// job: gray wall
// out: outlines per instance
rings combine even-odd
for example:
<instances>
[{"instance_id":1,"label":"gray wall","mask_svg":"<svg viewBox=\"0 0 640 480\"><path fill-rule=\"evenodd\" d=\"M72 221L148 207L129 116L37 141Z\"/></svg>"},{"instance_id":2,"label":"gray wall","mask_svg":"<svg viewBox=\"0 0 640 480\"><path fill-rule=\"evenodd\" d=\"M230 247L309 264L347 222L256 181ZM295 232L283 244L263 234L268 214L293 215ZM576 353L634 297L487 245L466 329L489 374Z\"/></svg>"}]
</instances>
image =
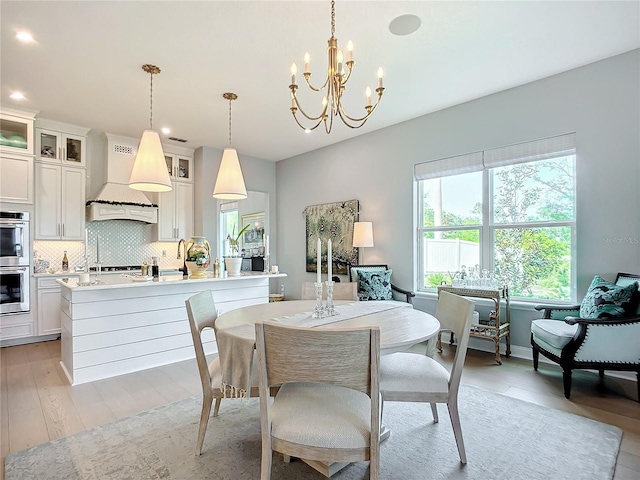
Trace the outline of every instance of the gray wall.
<instances>
[{"instance_id":1,"label":"gray wall","mask_svg":"<svg viewBox=\"0 0 640 480\"><path fill-rule=\"evenodd\" d=\"M577 153L577 267L578 295L584 295L594 274L613 280L617 271L640 272L640 245L623 239L640 240L640 112L640 49L615 57L453 107L277 163L278 250L280 269L289 275L286 281L288 298L299 298L301 282L314 280L314 274L305 272L305 226L302 210L308 205L353 199L360 200L360 220L373 222L375 247L364 249L365 263L388 263L393 269L394 283L406 288L415 288L414 251L413 164L421 162L576 131ZM531 305L512 307L512 345L529 346L530 320L537 317ZM431 312L435 310L434 297L416 298L415 307ZM376 115L385 115L384 99ZM489 342L480 340L485 348L490 348Z\"/></svg>"}]
</instances>

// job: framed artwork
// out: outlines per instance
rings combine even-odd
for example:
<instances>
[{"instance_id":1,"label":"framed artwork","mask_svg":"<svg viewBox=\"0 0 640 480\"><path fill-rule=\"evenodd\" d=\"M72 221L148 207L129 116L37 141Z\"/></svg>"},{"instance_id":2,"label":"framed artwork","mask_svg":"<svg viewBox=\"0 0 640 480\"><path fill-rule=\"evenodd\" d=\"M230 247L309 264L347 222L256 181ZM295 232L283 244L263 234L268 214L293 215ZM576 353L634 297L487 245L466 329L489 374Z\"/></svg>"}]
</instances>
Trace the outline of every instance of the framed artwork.
<instances>
[{"instance_id":1,"label":"framed artwork","mask_svg":"<svg viewBox=\"0 0 640 480\"><path fill-rule=\"evenodd\" d=\"M256 213L241 216L241 229L248 225L250 226L243 234L243 248L256 248L264 245L265 221L265 212L260 212Z\"/></svg>"},{"instance_id":2,"label":"framed artwork","mask_svg":"<svg viewBox=\"0 0 640 480\"><path fill-rule=\"evenodd\" d=\"M320 238L322 247L320 254L322 259L322 271L327 273L327 240L332 239L332 257L333 265L332 270L334 274L346 275L348 271L347 264L358 264L358 249L353 247L353 227L358 218L359 204L358 200L350 200L348 201L324 204L305 207L304 212L306 227L306 272L317 272L316 260L317 256L317 239Z\"/></svg>"}]
</instances>

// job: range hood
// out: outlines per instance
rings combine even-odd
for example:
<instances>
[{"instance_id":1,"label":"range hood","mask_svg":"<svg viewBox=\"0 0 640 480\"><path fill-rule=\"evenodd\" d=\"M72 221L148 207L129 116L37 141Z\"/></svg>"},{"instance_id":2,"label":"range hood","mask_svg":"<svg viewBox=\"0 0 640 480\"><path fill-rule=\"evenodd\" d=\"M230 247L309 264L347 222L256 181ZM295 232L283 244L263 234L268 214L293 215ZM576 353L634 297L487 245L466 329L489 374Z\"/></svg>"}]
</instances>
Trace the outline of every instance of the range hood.
<instances>
[{"instance_id":1,"label":"range hood","mask_svg":"<svg viewBox=\"0 0 640 480\"><path fill-rule=\"evenodd\" d=\"M157 208L142 191L131 189L128 185L137 147L134 139L107 134L107 140L107 181L95 197L86 203L86 220L91 221L114 220L130 220L151 223L157 223Z\"/></svg>"}]
</instances>

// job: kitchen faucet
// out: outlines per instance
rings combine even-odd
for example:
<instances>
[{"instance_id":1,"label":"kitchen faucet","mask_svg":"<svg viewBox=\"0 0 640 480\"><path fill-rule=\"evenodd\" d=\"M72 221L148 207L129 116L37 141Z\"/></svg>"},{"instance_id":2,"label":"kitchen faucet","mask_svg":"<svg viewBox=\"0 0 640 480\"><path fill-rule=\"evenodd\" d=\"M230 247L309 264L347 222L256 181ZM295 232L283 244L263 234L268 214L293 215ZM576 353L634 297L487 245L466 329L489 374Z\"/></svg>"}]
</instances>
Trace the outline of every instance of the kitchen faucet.
<instances>
[{"instance_id":1,"label":"kitchen faucet","mask_svg":"<svg viewBox=\"0 0 640 480\"><path fill-rule=\"evenodd\" d=\"M177 259L182 259L182 253L186 246L185 243L186 243L184 239L180 239L178 243ZM186 264L186 251L184 251L184 256L182 272L183 273L183 277L188 277L188 270ZM182 245L182 249L181 251L181 247Z\"/></svg>"}]
</instances>

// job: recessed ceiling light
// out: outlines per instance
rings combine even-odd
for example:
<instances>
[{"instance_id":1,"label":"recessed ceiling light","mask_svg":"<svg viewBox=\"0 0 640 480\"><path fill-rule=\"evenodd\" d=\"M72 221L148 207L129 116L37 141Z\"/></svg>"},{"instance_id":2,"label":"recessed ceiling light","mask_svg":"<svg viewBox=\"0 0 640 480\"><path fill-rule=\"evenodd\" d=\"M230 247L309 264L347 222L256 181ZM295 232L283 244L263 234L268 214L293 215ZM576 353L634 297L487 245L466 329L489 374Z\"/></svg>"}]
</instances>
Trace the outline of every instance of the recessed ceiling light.
<instances>
[{"instance_id":1,"label":"recessed ceiling light","mask_svg":"<svg viewBox=\"0 0 640 480\"><path fill-rule=\"evenodd\" d=\"M397 17L390 22L389 27L390 32L395 35L402 36L407 35L413 33L419 29L421 25L421 19L417 16L412 14L400 15L402 16Z\"/></svg>"},{"instance_id":2,"label":"recessed ceiling light","mask_svg":"<svg viewBox=\"0 0 640 480\"><path fill-rule=\"evenodd\" d=\"M16 91L15 91L10 94L10 98L11 98L15 100L23 100L27 98L20 92Z\"/></svg>"},{"instance_id":3,"label":"recessed ceiling light","mask_svg":"<svg viewBox=\"0 0 640 480\"><path fill-rule=\"evenodd\" d=\"M171 130L169 128L165 127L161 129L162 133L166 135L170 134Z\"/></svg>"},{"instance_id":4,"label":"recessed ceiling light","mask_svg":"<svg viewBox=\"0 0 640 480\"><path fill-rule=\"evenodd\" d=\"M30 43L35 41L32 35L27 31L18 31L16 35L16 38L22 42L26 43Z\"/></svg>"}]
</instances>

